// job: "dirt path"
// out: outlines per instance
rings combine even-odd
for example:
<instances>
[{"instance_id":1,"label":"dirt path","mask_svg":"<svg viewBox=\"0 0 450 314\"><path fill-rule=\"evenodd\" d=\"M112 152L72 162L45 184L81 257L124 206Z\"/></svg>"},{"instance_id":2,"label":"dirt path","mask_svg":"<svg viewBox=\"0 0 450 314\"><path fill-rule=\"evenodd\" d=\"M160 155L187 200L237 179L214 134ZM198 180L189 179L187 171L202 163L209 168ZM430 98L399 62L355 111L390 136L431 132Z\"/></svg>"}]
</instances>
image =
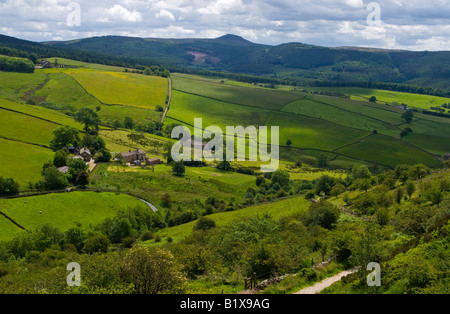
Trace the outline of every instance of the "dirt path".
<instances>
[{"instance_id":1,"label":"dirt path","mask_svg":"<svg viewBox=\"0 0 450 314\"><path fill-rule=\"evenodd\" d=\"M326 279L310 287L305 288L293 294L317 294L339 281L344 277L348 275L352 274L358 271L358 269L357 268L349 270L345 271L344 271L332 277Z\"/></svg>"}]
</instances>

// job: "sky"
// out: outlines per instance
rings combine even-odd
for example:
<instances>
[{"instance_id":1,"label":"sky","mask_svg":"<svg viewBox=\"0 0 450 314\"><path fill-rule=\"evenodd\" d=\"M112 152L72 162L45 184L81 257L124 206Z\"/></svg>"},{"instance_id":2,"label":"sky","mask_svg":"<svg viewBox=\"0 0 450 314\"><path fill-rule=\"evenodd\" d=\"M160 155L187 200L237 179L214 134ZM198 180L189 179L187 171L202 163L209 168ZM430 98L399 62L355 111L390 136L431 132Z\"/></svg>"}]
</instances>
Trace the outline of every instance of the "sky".
<instances>
[{"instance_id":1,"label":"sky","mask_svg":"<svg viewBox=\"0 0 450 314\"><path fill-rule=\"evenodd\" d=\"M216 38L226 34L235 34L257 43L275 45L291 42L298 42L329 47L344 46L354 46L393 49L441 51L445 50L450 51L450 0L381 0L377 1L357 0L179 0L117 0L113 1L99 0L94 1L90 0L67 1L63 0L0 0L0 34L7 35L37 42L59 40L69 40L96 36L115 35L150 38Z\"/></svg>"}]
</instances>

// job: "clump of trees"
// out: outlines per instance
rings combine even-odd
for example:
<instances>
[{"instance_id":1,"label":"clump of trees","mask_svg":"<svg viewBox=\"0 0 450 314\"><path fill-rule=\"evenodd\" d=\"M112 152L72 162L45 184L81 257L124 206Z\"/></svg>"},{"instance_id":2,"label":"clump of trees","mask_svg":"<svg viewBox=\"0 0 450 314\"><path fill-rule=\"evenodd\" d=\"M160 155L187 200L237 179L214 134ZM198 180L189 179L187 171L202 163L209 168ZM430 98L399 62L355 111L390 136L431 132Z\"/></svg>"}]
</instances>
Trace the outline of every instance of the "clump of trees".
<instances>
[{"instance_id":1,"label":"clump of trees","mask_svg":"<svg viewBox=\"0 0 450 314\"><path fill-rule=\"evenodd\" d=\"M4 56L0 56L0 71L12 72L29 73L34 73L35 68L34 64L31 60L13 57Z\"/></svg>"}]
</instances>

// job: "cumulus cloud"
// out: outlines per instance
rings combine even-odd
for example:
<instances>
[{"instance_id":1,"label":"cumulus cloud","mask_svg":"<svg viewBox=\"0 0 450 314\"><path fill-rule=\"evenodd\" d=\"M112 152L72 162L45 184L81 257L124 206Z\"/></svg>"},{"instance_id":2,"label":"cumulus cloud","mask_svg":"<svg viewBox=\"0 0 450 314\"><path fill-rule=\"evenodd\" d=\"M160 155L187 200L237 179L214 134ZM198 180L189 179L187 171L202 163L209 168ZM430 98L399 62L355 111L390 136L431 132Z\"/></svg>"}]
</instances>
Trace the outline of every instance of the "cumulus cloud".
<instances>
[{"instance_id":1,"label":"cumulus cloud","mask_svg":"<svg viewBox=\"0 0 450 314\"><path fill-rule=\"evenodd\" d=\"M210 38L232 33L259 43L272 44L279 44L293 41L325 46L354 46L422 50L450 50L450 7L447 0L375 0L381 6L381 22L373 26L367 25L367 5L374 0L184 0L99 0L95 1L81 0L0 0L0 32L8 35L36 41L71 39L107 35L119 35L145 37L196 38L206 37ZM67 17L71 12L68 6L70 2L80 3L81 26L66 25Z\"/></svg>"}]
</instances>

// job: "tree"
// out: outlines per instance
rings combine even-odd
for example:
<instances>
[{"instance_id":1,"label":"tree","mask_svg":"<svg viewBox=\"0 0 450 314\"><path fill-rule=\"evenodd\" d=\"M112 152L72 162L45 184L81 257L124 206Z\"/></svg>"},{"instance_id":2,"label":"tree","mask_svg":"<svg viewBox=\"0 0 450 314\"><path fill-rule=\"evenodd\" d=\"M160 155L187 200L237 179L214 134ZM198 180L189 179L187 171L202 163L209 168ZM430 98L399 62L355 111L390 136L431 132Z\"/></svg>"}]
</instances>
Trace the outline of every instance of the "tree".
<instances>
[{"instance_id":1,"label":"tree","mask_svg":"<svg viewBox=\"0 0 450 314\"><path fill-rule=\"evenodd\" d=\"M69 183L65 175L60 172L57 168L52 165L53 166L47 167L43 171L42 175L44 180L44 186L46 190L59 190L63 189L67 187Z\"/></svg>"},{"instance_id":2,"label":"tree","mask_svg":"<svg viewBox=\"0 0 450 314\"><path fill-rule=\"evenodd\" d=\"M112 156L108 149L102 148L94 155L94 159L96 163L107 162L111 161Z\"/></svg>"},{"instance_id":3,"label":"tree","mask_svg":"<svg viewBox=\"0 0 450 314\"><path fill-rule=\"evenodd\" d=\"M55 137L51 140L50 145L57 150L60 150L66 147L71 146L78 146L80 141L79 135L79 131L76 129L72 127L66 126L62 126L53 132L54 136Z\"/></svg>"},{"instance_id":4,"label":"tree","mask_svg":"<svg viewBox=\"0 0 450 314\"><path fill-rule=\"evenodd\" d=\"M125 238L130 236L132 231L132 226L129 219L127 218L118 218L114 220L110 231L108 237L112 243L119 243Z\"/></svg>"},{"instance_id":5,"label":"tree","mask_svg":"<svg viewBox=\"0 0 450 314\"><path fill-rule=\"evenodd\" d=\"M56 152L55 155L53 162L54 166L58 168L62 167L67 166L68 158L66 149L63 149Z\"/></svg>"},{"instance_id":6,"label":"tree","mask_svg":"<svg viewBox=\"0 0 450 314\"><path fill-rule=\"evenodd\" d=\"M408 124L411 123L414 117L414 112L412 110L408 110L402 115L402 119L406 121Z\"/></svg>"},{"instance_id":7,"label":"tree","mask_svg":"<svg viewBox=\"0 0 450 314\"><path fill-rule=\"evenodd\" d=\"M88 172L86 171L80 171L77 176L76 181L75 183L79 186L87 186L90 182L90 177Z\"/></svg>"},{"instance_id":8,"label":"tree","mask_svg":"<svg viewBox=\"0 0 450 314\"><path fill-rule=\"evenodd\" d=\"M217 227L215 221L207 217L201 217L197 222L194 227L194 230L198 231L207 230Z\"/></svg>"},{"instance_id":9,"label":"tree","mask_svg":"<svg viewBox=\"0 0 450 314\"><path fill-rule=\"evenodd\" d=\"M352 175L353 179L370 179L372 175L372 174L366 165L361 165L359 166L354 166L352 169Z\"/></svg>"},{"instance_id":10,"label":"tree","mask_svg":"<svg viewBox=\"0 0 450 314\"><path fill-rule=\"evenodd\" d=\"M315 190L316 190L316 194L319 195L323 192L327 195L330 195L332 189L336 183L336 180L333 178L327 175L323 175L316 181Z\"/></svg>"},{"instance_id":11,"label":"tree","mask_svg":"<svg viewBox=\"0 0 450 314\"><path fill-rule=\"evenodd\" d=\"M127 281L133 284L135 289L136 294L154 294L163 293L168 294L183 293L186 282L186 279L181 271L181 266L177 264L171 252L163 249L153 249L146 247L137 247L131 249L126 255L124 265L123 274Z\"/></svg>"},{"instance_id":12,"label":"tree","mask_svg":"<svg viewBox=\"0 0 450 314\"><path fill-rule=\"evenodd\" d=\"M82 108L76 113L75 118L76 121L85 125L84 128L85 132L91 134L98 134L100 119L98 115L93 109L89 108Z\"/></svg>"},{"instance_id":13,"label":"tree","mask_svg":"<svg viewBox=\"0 0 450 314\"><path fill-rule=\"evenodd\" d=\"M317 225L329 230L333 229L338 221L340 216L340 210L334 205L322 199L319 203L313 204L310 207L304 219L305 224L309 226L312 225Z\"/></svg>"},{"instance_id":14,"label":"tree","mask_svg":"<svg viewBox=\"0 0 450 314\"><path fill-rule=\"evenodd\" d=\"M8 178L4 179L4 178L0 176L0 196L14 196L19 194L20 188L19 184L12 179L13 178Z\"/></svg>"},{"instance_id":15,"label":"tree","mask_svg":"<svg viewBox=\"0 0 450 314\"><path fill-rule=\"evenodd\" d=\"M178 176L183 176L185 173L185 167L183 162L176 162L175 164L174 162L172 169L173 167L173 172Z\"/></svg>"},{"instance_id":16,"label":"tree","mask_svg":"<svg viewBox=\"0 0 450 314\"><path fill-rule=\"evenodd\" d=\"M410 181L406 181L408 182L405 182L405 188L406 192L409 197L410 199L416 190L416 187L414 183L415 182Z\"/></svg>"},{"instance_id":17,"label":"tree","mask_svg":"<svg viewBox=\"0 0 450 314\"><path fill-rule=\"evenodd\" d=\"M123 121L124 128L132 130L134 125L134 122L132 118L128 116L124 118L124 123Z\"/></svg>"},{"instance_id":18,"label":"tree","mask_svg":"<svg viewBox=\"0 0 450 314\"><path fill-rule=\"evenodd\" d=\"M88 167L87 166L85 162L81 159L69 159L67 163L68 168L69 166L69 171L67 174L68 181L72 183L77 184L77 180L80 173L86 171Z\"/></svg>"},{"instance_id":19,"label":"tree","mask_svg":"<svg viewBox=\"0 0 450 314\"><path fill-rule=\"evenodd\" d=\"M328 167L329 163L328 164L328 159L325 155L321 154L317 157L317 166L321 168L325 168Z\"/></svg>"},{"instance_id":20,"label":"tree","mask_svg":"<svg viewBox=\"0 0 450 314\"><path fill-rule=\"evenodd\" d=\"M372 96L369 98L369 102L374 103L378 102L377 101L377 100L376 96Z\"/></svg>"},{"instance_id":21,"label":"tree","mask_svg":"<svg viewBox=\"0 0 450 314\"><path fill-rule=\"evenodd\" d=\"M290 176L288 172L281 170L276 170L272 175L271 182L271 186L273 186L278 183L281 188L287 186L289 186L290 182Z\"/></svg>"},{"instance_id":22,"label":"tree","mask_svg":"<svg viewBox=\"0 0 450 314\"><path fill-rule=\"evenodd\" d=\"M286 143L286 144L289 148L292 144L292 140L288 139Z\"/></svg>"},{"instance_id":23,"label":"tree","mask_svg":"<svg viewBox=\"0 0 450 314\"><path fill-rule=\"evenodd\" d=\"M87 238L84 242L84 244L83 251L87 253L87 254L91 254L99 252L106 253L110 244L110 242L107 236L103 234L99 234Z\"/></svg>"}]
</instances>

